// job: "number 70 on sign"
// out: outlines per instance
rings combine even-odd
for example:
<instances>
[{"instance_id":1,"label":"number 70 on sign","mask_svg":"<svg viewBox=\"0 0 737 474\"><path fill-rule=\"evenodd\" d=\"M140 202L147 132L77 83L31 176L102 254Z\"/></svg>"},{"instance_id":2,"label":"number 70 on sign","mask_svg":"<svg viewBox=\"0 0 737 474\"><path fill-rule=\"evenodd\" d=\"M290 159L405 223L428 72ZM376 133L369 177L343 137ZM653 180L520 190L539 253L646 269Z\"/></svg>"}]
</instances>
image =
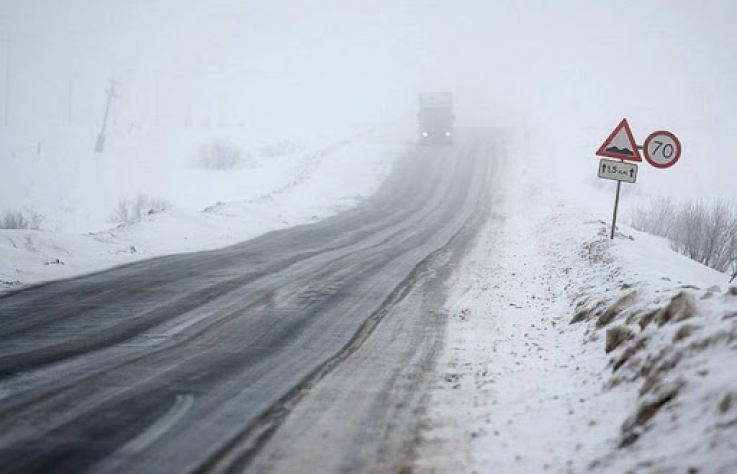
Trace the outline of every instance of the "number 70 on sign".
<instances>
[{"instance_id":1,"label":"number 70 on sign","mask_svg":"<svg viewBox=\"0 0 737 474\"><path fill-rule=\"evenodd\" d=\"M648 136L644 144L643 149L645 157L652 166L662 169L671 167L677 162L681 154L681 144L675 135L666 131L657 131Z\"/></svg>"}]
</instances>

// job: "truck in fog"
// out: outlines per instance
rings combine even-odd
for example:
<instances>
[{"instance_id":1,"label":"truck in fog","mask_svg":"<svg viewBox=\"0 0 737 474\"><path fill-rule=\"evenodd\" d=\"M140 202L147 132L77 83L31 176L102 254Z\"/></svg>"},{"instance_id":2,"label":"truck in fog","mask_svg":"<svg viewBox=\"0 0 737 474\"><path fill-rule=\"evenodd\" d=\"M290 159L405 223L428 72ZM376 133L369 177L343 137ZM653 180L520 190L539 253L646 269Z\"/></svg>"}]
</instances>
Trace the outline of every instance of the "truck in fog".
<instances>
[{"instance_id":1,"label":"truck in fog","mask_svg":"<svg viewBox=\"0 0 737 474\"><path fill-rule=\"evenodd\" d=\"M421 144L442 145L452 144L454 118L453 107L453 98L451 93L447 92L432 92L419 94L419 103L417 116L419 128L419 138Z\"/></svg>"}]
</instances>

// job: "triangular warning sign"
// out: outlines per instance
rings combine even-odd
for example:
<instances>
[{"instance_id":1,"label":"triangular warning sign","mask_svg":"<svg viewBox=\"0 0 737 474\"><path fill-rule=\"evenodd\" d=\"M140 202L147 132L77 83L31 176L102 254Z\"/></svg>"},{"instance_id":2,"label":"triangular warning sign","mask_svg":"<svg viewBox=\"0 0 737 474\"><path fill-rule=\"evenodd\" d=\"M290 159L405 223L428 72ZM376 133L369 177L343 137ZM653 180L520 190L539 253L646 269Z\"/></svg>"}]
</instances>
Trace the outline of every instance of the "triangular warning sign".
<instances>
[{"instance_id":1,"label":"triangular warning sign","mask_svg":"<svg viewBox=\"0 0 737 474\"><path fill-rule=\"evenodd\" d=\"M620 123L603 143L595 155L625 160L641 162L642 159L630 128L626 119L623 119Z\"/></svg>"}]
</instances>

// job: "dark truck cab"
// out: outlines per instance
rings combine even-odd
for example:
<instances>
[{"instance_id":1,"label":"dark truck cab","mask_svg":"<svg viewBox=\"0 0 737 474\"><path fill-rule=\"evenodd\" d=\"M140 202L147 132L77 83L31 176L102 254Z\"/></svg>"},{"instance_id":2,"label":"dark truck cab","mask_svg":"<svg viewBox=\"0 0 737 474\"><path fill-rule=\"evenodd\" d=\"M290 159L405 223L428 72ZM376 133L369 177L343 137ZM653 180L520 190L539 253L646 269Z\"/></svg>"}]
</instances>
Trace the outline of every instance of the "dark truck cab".
<instances>
[{"instance_id":1,"label":"dark truck cab","mask_svg":"<svg viewBox=\"0 0 737 474\"><path fill-rule=\"evenodd\" d=\"M452 94L447 92L435 92L431 93L421 93L419 96L418 111L417 116L419 128L419 139L421 144L438 145L448 145L452 143L454 118L453 109L453 101Z\"/></svg>"}]
</instances>

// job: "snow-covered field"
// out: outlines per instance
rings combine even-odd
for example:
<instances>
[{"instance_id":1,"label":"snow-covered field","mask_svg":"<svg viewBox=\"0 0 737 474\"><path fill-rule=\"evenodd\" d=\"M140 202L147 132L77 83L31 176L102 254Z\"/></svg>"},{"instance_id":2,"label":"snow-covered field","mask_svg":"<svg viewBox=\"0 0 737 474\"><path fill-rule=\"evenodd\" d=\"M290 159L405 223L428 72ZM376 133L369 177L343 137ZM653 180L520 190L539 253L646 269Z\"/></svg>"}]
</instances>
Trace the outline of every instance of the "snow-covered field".
<instances>
[{"instance_id":1,"label":"snow-covered field","mask_svg":"<svg viewBox=\"0 0 737 474\"><path fill-rule=\"evenodd\" d=\"M737 473L737 287L729 287L729 278L671 251L665 241L622 226L612 242L608 234L615 184L601 185L581 175L567 176L565 167L551 167L547 155L519 141L510 151L492 217L450 283L452 296L446 307L450 315L448 339L418 454L420 472L536 473ZM594 176L597 161L592 152L590 174Z\"/></svg>"},{"instance_id":2,"label":"snow-covered field","mask_svg":"<svg viewBox=\"0 0 737 474\"><path fill-rule=\"evenodd\" d=\"M180 130L161 130L155 133L125 130L110 134L105 154L93 154L95 129L53 129L28 133L11 129L0 129L0 154L4 168L0 178L0 220L6 211L20 211L27 217L38 214L42 219L38 230L0 229L0 290L45 280L67 277L157 255L210 249L240 242L272 230L319 220L351 206L376 191L402 147L401 138L378 134L357 126L323 130L256 130L249 128ZM207 168L202 157L219 145L224 156L222 169ZM126 202L128 211L142 210L143 216L120 223L114 214ZM229 160L229 150L237 153Z\"/></svg>"}]
</instances>

